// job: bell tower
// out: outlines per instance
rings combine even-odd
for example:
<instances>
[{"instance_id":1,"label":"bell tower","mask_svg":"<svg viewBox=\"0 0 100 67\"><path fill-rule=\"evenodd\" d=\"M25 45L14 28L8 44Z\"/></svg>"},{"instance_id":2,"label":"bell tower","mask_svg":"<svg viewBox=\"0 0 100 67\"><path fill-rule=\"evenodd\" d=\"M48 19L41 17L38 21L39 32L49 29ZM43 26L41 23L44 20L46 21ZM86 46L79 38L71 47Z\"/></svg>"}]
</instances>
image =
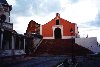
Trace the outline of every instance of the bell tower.
<instances>
[{"instance_id":1,"label":"bell tower","mask_svg":"<svg viewBox=\"0 0 100 67\"><path fill-rule=\"evenodd\" d=\"M8 4L6 0L0 0L0 21L5 22L10 22L10 11L12 10L12 6Z\"/></svg>"}]
</instances>

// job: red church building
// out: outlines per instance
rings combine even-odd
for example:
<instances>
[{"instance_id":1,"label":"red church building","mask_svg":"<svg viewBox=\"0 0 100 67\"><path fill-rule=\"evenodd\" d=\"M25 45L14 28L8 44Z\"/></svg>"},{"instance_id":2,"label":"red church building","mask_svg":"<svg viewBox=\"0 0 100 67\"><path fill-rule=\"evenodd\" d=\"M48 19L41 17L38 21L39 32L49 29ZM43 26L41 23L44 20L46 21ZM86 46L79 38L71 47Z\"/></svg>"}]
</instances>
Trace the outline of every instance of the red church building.
<instances>
[{"instance_id":1,"label":"red church building","mask_svg":"<svg viewBox=\"0 0 100 67\"><path fill-rule=\"evenodd\" d=\"M73 23L70 22L62 18L61 18L59 13L56 13L56 17L47 23L43 25L41 25L32 20L29 22L26 32L26 34L30 34L34 36L35 34L37 35L41 35L43 36L43 40L42 38L41 40L36 38L35 40L34 38L34 50L33 54L37 54L38 55L46 53L47 54L56 55L54 54L59 55L63 55L70 54L72 53L72 49L73 47L76 49L73 49L74 53L79 54L85 54L91 51L89 51L89 50L81 46L76 43L75 42L75 38L79 38L79 33L78 29L77 24Z\"/></svg>"},{"instance_id":2,"label":"red church building","mask_svg":"<svg viewBox=\"0 0 100 67\"><path fill-rule=\"evenodd\" d=\"M43 39L68 39L74 37L74 38L79 37L78 30L78 28L76 24L74 23L72 23L62 18L61 18L59 13L56 13L56 17L47 23L41 26L40 29L40 35L44 36L43 37ZM73 32L73 34L71 33ZM72 29L72 32L71 31Z\"/></svg>"},{"instance_id":3,"label":"red church building","mask_svg":"<svg viewBox=\"0 0 100 67\"><path fill-rule=\"evenodd\" d=\"M75 38L79 37L79 35L78 28L76 23L72 23L62 18L61 18L59 13L56 13L56 17L47 23L43 25L41 25L32 20L29 22L28 27L26 31L26 33L37 33L43 36L43 39L68 39L74 37ZM71 33L73 32L73 34ZM72 32L71 31L72 29Z\"/></svg>"}]
</instances>

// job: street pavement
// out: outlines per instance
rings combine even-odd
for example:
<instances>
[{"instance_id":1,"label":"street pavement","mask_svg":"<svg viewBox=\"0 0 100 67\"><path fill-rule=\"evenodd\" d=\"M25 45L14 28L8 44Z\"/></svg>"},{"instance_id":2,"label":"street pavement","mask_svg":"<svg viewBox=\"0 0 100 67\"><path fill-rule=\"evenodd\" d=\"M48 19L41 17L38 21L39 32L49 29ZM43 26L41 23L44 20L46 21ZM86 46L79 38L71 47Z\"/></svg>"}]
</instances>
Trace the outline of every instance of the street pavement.
<instances>
[{"instance_id":1,"label":"street pavement","mask_svg":"<svg viewBox=\"0 0 100 67\"><path fill-rule=\"evenodd\" d=\"M41 57L33 57L32 59L18 63L10 65L10 67L52 67L56 65L56 64L64 61L65 58L66 60L66 57L62 56L56 57L58 56L54 56L50 57L51 56L47 57L49 56L43 56Z\"/></svg>"},{"instance_id":2,"label":"street pavement","mask_svg":"<svg viewBox=\"0 0 100 67\"><path fill-rule=\"evenodd\" d=\"M60 66L58 65L62 64L62 61L63 63L65 59L68 59L69 64L70 62L71 57L69 56L40 56L36 57L30 57L32 58L28 57L30 58L23 61L21 61L14 63L6 65L5 63L6 67L64 67L64 65ZM100 67L100 59L96 58L96 59L85 57L81 56L77 56L76 59L77 59L77 63L76 67ZM0 67L4 67L5 66L0 66ZM75 67L75 66L74 65L74 67Z\"/></svg>"}]
</instances>

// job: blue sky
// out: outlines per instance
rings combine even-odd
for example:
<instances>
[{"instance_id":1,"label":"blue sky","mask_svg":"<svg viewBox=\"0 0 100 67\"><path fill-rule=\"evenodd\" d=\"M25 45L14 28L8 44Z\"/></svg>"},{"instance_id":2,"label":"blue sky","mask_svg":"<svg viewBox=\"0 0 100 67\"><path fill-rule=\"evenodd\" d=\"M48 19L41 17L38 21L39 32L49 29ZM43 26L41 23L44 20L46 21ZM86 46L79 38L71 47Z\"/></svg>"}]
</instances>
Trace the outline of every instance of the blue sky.
<instances>
[{"instance_id":1,"label":"blue sky","mask_svg":"<svg viewBox=\"0 0 100 67\"><path fill-rule=\"evenodd\" d=\"M100 2L99 0L7 0L9 4L13 6L13 8L11 12L11 23L15 24L14 25L14 28L17 32L22 34L26 32L27 26L30 20L33 20L37 22L38 23L42 24L42 25L46 23L55 17L55 15L57 12L60 13L60 16L65 19L73 23L76 23L78 25L81 38L82 37L86 37L88 33L89 38L90 37L97 37L97 38L100 43L100 34L99 36L100 30L100 4L99 6Z\"/></svg>"}]
</instances>

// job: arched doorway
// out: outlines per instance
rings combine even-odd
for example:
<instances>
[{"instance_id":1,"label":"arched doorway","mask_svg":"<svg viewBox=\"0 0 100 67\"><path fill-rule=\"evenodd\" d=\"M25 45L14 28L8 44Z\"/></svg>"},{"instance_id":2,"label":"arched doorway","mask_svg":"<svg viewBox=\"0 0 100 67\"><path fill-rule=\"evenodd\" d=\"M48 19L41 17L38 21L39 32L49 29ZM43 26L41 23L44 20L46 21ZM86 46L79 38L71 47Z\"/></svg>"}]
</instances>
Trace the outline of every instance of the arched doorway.
<instances>
[{"instance_id":1,"label":"arched doorway","mask_svg":"<svg viewBox=\"0 0 100 67\"><path fill-rule=\"evenodd\" d=\"M61 29L60 28L56 28L54 32L54 35L55 39L61 39Z\"/></svg>"}]
</instances>

